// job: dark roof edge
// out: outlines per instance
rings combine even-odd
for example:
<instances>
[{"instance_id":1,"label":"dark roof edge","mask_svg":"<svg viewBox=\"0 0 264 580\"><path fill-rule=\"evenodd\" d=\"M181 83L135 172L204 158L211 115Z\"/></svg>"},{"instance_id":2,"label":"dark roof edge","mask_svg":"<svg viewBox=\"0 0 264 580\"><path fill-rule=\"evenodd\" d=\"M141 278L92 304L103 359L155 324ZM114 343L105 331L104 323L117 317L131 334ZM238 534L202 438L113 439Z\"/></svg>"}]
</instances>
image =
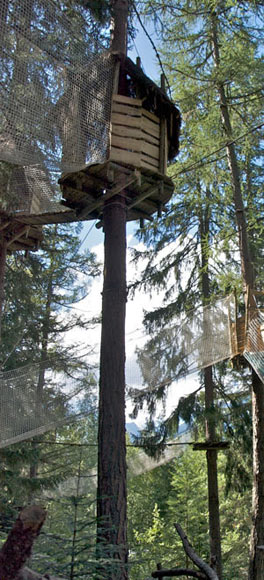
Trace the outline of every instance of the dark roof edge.
<instances>
[{"instance_id":1,"label":"dark roof edge","mask_svg":"<svg viewBox=\"0 0 264 580\"><path fill-rule=\"evenodd\" d=\"M179 110L173 102L169 98L165 92L153 81L144 73L142 69L133 62L129 57L125 56L121 53L115 53L112 53L113 57L118 60L124 63L126 71L130 74L135 78L142 82L148 87L155 91L164 104L173 109L175 113L178 112L179 116L179 122L180 120L180 114Z\"/></svg>"}]
</instances>

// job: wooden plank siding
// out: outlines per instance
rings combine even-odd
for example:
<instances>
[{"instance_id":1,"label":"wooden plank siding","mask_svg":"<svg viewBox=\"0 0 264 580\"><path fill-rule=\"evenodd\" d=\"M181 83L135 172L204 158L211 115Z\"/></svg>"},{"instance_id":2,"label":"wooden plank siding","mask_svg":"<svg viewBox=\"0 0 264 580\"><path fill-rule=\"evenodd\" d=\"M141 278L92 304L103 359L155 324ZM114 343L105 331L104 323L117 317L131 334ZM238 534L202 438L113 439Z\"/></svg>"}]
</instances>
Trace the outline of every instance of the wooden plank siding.
<instances>
[{"instance_id":1,"label":"wooden plank siding","mask_svg":"<svg viewBox=\"0 0 264 580\"><path fill-rule=\"evenodd\" d=\"M111 123L110 148L110 160L116 162L140 169L145 168L155 173L159 172L160 168L160 158L161 154L160 147L160 119L152 113L144 109L140 99L133 99L119 95L113 95ZM162 156L166 158L166 151L164 151Z\"/></svg>"}]
</instances>

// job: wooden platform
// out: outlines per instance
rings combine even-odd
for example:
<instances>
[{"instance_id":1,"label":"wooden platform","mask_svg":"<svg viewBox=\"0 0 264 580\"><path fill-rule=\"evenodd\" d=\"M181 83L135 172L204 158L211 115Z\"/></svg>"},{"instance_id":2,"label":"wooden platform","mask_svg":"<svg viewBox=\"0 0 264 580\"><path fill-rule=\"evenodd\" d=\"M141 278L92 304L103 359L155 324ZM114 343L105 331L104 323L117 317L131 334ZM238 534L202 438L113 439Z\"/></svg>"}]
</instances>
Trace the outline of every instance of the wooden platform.
<instances>
[{"instance_id":1,"label":"wooden platform","mask_svg":"<svg viewBox=\"0 0 264 580\"><path fill-rule=\"evenodd\" d=\"M15 251L25 250L36 251L39 247L40 243L43 239L42 228L38 226L33 225L29 225L23 224L13 219L9 219L1 212L0 219L0 238L5 240L8 254Z\"/></svg>"},{"instance_id":2,"label":"wooden platform","mask_svg":"<svg viewBox=\"0 0 264 580\"><path fill-rule=\"evenodd\" d=\"M152 214L156 212L161 213L166 203L170 198L174 189L174 184L170 178L144 166L136 170L132 165L125 166L109 161L107 163L90 166L78 172L65 175L59 180L65 205L76 212L77 219L94 219L101 220L105 201L125 190L125 195L128 221L140 219L153 219Z\"/></svg>"},{"instance_id":3,"label":"wooden platform","mask_svg":"<svg viewBox=\"0 0 264 580\"><path fill-rule=\"evenodd\" d=\"M193 450L205 450L205 451L214 449L215 450L219 451L224 449L228 449L230 446L230 442L228 441L218 441L212 442L207 441L203 442L198 442L193 444Z\"/></svg>"}]
</instances>

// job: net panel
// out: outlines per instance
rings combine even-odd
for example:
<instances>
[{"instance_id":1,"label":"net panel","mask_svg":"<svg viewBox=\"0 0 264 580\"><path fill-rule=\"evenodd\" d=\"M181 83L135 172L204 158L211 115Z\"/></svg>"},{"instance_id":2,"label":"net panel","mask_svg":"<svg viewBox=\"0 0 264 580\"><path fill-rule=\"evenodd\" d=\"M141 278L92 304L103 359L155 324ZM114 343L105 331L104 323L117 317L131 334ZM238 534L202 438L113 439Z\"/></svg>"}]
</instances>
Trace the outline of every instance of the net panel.
<instances>
[{"instance_id":1,"label":"net panel","mask_svg":"<svg viewBox=\"0 0 264 580\"><path fill-rule=\"evenodd\" d=\"M263 382L264 382L264 312L259 309L250 308L249 311L248 330L247 328L246 342L245 349L243 354Z\"/></svg>"},{"instance_id":2,"label":"net panel","mask_svg":"<svg viewBox=\"0 0 264 580\"><path fill-rule=\"evenodd\" d=\"M0 42L2 83L0 96L2 113L0 124L0 168L1 206L3 210L36 213L58 211L56 200L57 181L62 172L77 171L88 164L106 161L108 147L114 62L98 34L93 23L86 18L86 13L79 6L71 10L71 19L67 17L66 10L61 3L50 0L3 0L0 9Z\"/></svg>"},{"instance_id":3,"label":"net panel","mask_svg":"<svg viewBox=\"0 0 264 580\"><path fill-rule=\"evenodd\" d=\"M0 373L0 415L1 433L0 448L34 437L57 427L74 421L83 417L85 413L81 410L81 402L84 387L76 380L70 379L52 369L53 364L50 360L44 363L27 366L13 370Z\"/></svg>"},{"instance_id":4,"label":"net panel","mask_svg":"<svg viewBox=\"0 0 264 580\"><path fill-rule=\"evenodd\" d=\"M237 355L237 349L235 318L236 306L235 299L233 295L219 301L215 305L195 310L182 322L158 333L155 339L148 340L143 329L138 329L136 335L127 337L126 382L128 394L127 401L127 408L132 410L134 402L143 395L170 385L173 390L177 387L179 379L223 360L230 359ZM84 415L80 412L81 390L78 381L69 379L54 371L52 361L48 361L43 365L37 364L0 373L0 406L1 436L0 447L30 438L49 430L58 425L73 421ZM253 309L250 314L245 348L243 354L264 382L264 315L259 309ZM99 345L94 345L92 354L89 359L93 384L98 386ZM38 385L43 372L45 376L42 397L38 396ZM198 387L195 380L192 391ZM182 395L182 389L177 395Z\"/></svg>"},{"instance_id":5,"label":"net panel","mask_svg":"<svg viewBox=\"0 0 264 580\"><path fill-rule=\"evenodd\" d=\"M235 299L233 295L219 301L212 305L195 309L182 320L158 333L141 348L137 350L138 362L147 392L170 384L180 378L196 372L206 367L234 356L236 345L234 338L235 332L235 316L236 308ZM133 395L137 396L137 390L133 388Z\"/></svg>"}]
</instances>

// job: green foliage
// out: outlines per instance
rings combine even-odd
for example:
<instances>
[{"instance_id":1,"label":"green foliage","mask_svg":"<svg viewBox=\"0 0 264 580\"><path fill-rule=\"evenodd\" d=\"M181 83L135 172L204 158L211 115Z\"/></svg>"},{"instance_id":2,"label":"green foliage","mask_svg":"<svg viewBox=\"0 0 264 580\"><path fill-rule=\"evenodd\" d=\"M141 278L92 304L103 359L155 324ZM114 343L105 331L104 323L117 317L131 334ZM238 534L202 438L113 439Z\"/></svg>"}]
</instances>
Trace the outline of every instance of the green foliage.
<instances>
[{"instance_id":1,"label":"green foliage","mask_svg":"<svg viewBox=\"0 0 264 580\"><path fill-rule=\"evenodd\" d=\"M180 523L196 551L208 562L209 556L209 549L207 491L206 462L204 451L192 451L190 448L169 464L163 465L150 472L129 479L128 509L129 520L129 540L131 555L131 565L130 576L131 580L150 577L150 573L156 569L157 562L161 562L164 568L185 567L187 563L181 542L174 527L175 522ZM224 580L232 580L245 579L247 575L247 547L250 525L250 490L243 494L233 489L226 498L225 493L225 476L226 462L225 455L221 453L218 457L219 469L219 483L221 514L223 549Z\"/></svg>"}]
</instances>

